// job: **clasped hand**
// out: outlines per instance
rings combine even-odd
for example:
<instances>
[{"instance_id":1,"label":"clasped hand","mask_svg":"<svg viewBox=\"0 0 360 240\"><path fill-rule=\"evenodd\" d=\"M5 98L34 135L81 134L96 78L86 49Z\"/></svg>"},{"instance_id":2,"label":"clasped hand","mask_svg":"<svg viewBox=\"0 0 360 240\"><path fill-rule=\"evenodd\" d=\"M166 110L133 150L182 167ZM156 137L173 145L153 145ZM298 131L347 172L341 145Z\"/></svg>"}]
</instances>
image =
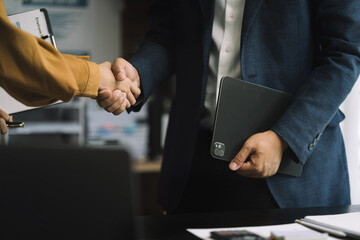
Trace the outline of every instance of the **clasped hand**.
<instances>
[{"instance_id":1,"label":"clasped hand","mask_svg":"<svg viewBox=\"0 0 360 240\"><path fill-rule=\"evenodd\" d=\"M111 66L110 62L99 63L100 77L98 97L96 99L99 105L107 111L117 115L121 114L125 109L135 104L137 99L141 92L140 87L140 79L137 70L128 62L121 58L117 58ZM0 109L0 134L6 134L8 131L6 121L12 121L12 117Z\"/></svg>"},{"instance_id":2,"label":"clasped hand","mask_svg":"<svg viewBox=\"0 0 360 240\"><path fill-rule=\"evenodd\" d=\"M135 104L137 99L141 92L140 87L140 78L138 73L136 69L128 62L124 59L120 58L116 58L111 66L111 62L106 62L99 64L100 74L100 84L99 88L98 97L96 98L98 105L108 112L117 115L121 114L125 109Z\"/></svg>"}]
</instances>

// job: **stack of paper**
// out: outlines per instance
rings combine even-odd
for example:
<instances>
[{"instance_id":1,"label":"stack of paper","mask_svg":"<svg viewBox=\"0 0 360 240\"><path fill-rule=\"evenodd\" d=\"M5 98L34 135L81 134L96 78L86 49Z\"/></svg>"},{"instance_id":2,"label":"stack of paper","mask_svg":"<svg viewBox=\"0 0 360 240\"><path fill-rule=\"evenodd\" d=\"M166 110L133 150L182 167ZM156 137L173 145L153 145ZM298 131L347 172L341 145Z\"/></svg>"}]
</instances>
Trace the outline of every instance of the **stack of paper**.
<instances>
[{"instance_id":1,"label":"stack of paper","mask_svg":"<svg viewBox=\"0 0 360 240\"><path fill-rule=\"evenodd\" d=\"M333 233L341 233L341 238L352 239L360 239L360 212L355 212L353 213L331 215L327 215L307 216L303 219L296 221L300 223L278 225L264 226L250 227L228 228L204 229L188 229L189 232L202 239L211 239L209 234L213 231L242 230L246 230L254 233L266 238L269 238L271 235L286 236L280 239L310 239L315 240L326 239L327 236L321 234L315 235L310 233L311 237L317 237L315 238L307 238L307 237L311 230L310 228L323 232L331 234L327 239L339 239L332 236L340 236Z\"/></svg>"},{"instance_id":2,"label":"stack of paper","mask_svg":"<svg viewBox=\"0 0 360 240\"><path fill-rule=\"evenodd\" d=\"M313 224L318 226L327 228L333 230L343 232L346 236L357 239L360 239L360 212L356 212L352 213L341 214L331 215L325 215L311 216L307 216L303 219L302 220L307 223Z\"/></svg>"},{"instance_id":3,"label":"stack of paper","mask_svg":"<svg viewBox=\"0 0 360 240\"><path fill-rule=\"evenodd\" d=\"M305 232L308 233L310 229L301 225L296 223L291 223L293 224L272 225L268 226L245 227L229 228L223 228L201 229L187 229L189 232L202 239L207 240L211 240L210 236L212 231L220 231L241 230L246 230L261 236L265 238L269 238L272 232L293 233L297 234L297 236L301 236L301 234ZM321 240L326 239L326 235L324 239L324 236L319 236L322 238L316 239L311 239L314 240ZM328 237L327 239L332 240L338 238ZM305 239L309 240L307 238L304 238L301 240Z\"/></svg>"}]
</instances>

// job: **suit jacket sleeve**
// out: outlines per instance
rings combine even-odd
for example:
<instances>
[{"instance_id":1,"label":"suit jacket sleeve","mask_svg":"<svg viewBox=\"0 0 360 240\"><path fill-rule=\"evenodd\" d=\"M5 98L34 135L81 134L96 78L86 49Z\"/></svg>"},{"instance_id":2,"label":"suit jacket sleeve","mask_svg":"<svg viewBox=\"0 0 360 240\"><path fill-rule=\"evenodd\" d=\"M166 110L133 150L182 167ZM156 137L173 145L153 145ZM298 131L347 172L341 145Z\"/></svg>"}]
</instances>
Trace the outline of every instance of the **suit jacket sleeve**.
<instances>
[{"instance_id":1,"label":"suit jacket sleeve","mask_svg":"<svg viewBox=\"0 0 360 240\"><path fill-rule=\"evenodd\" d=\"M337 0L319 0L313 1L317 17L313 20L317 24L314 28L315 39L318 43L319 49L319 53L314 61L314 67L309 77L300 87L294 96L292 102L287 110L281 118L273 128L286 141L302 163L304 164L314 149L318 140L323 132L337 112L340 105L344 100L352 88L359 75L360 57L360 1L356 0L339 1Z\"/></svg>"},{"instance_id":2,"label":"suit jacket sleeve","mask_svg":"<svg viewBox=\"0 0 360 240\"><path fill-rule=\"evenodd\" d=\"M19 29L9 22L6 13L3 1L0 1L0 27L1 31L0 44L0 86L6 90L10 95L19 101L29 106L40 106L49 104L58 100L69 101L76 95L90 97L96 97L99 85L100 75L98 66L94 63L88 61L89 57L78 57L70 55L63 55L56 50L52 45L41 39L35 37Z\"/></svg>"},{"instance_id":3,"label":"suit jacket sleeve","mask_svg":"<svg viewBox=\"0 0 360 240\"><path fill-rule=\"evenodd\" d=\"M150 12L150 18L151 28L147 34L144 41L138 50L130 60L131 64L137 69L140 76L143 96L142 104L140 104L132 109L138 111L142 105L149 97L153 91L161 82L169 79L174 72L175 52L175 30L173 17L171 13L171 1L165 0L156 0L151 7Z\"/></svg>"}]
</instances>

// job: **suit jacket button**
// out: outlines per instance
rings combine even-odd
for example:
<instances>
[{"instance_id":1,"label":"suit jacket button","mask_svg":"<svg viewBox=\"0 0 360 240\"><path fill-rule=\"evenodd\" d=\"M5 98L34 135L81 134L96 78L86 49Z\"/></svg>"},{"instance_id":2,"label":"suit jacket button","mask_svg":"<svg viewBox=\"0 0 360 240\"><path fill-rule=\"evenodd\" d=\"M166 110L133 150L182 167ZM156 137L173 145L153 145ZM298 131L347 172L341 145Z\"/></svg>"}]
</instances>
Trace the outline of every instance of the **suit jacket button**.
<instances>
[{"instance_id":1,"label":"suit jacket button","mask_svg":"<svg viewBox=\"0 0 360 240\"><path fill-rule=\"evenodd\" d=\"M311 143L308 147L309 150L312 151L314 149L315 145L314 143Z\"/></svg>"}]
</instances>

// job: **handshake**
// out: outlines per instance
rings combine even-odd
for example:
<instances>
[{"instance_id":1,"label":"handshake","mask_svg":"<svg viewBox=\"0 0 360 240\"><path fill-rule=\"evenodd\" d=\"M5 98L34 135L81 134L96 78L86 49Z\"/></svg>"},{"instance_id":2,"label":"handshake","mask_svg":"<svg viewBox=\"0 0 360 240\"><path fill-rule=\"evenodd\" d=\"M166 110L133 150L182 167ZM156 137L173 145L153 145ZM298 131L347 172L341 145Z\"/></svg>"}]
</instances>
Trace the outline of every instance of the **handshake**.
<instances>
[{"instance_id":1,"label":"handshake","mask_svg":"<svg viewBox=\"0 0 360 240\"><path fill-rule=\"evenodd\" d=\"M111 62L105 62L99 65L100 77L97 100L98 105L107 111L117 115L121 114L125 109L130 107L135 104L137 99L141 93L140 86L140 78L136 69L127 61L121 58L116 58L111 66ZM0 134L6 134L8 130L7 126L7 122L12 122L12 117L2 110L0 108ZM96 83L89 83L93 86Z\"/></svg>"},{"instance_id":2,"label":"handshake","mask_svg":"<svg viewBox=\"0 0 360 240\"><path fill-rule=\"evenodd\" d=\"M98 105L108 112L117 115L121 114L124 110L130 107L136 103L136 100L141 93L140 86L140 78L138 73L136 69L129 62L122 58L118 58L114 60L112 66L110 62L105 62L98 65L100 70L100 79L99 90L97 98L96 98Z\"/></svg>"}]
</instances>

